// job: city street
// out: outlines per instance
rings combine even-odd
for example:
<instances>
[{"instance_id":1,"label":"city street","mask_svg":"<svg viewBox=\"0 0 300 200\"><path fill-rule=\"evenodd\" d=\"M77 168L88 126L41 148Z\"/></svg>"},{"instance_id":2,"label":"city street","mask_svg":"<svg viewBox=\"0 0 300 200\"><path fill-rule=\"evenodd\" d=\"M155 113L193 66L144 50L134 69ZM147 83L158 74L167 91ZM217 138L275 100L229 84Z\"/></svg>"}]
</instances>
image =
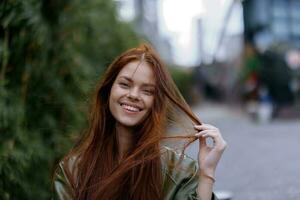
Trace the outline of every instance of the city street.
<instances>
[{"instance_id":1,"label":"city street","mask_svg":"<svg viewBox=\"0 0 300 200\"><path fill-rule=\"evenodd\" d=\"M260 124L251 121L237 108L233 109L228 107L212 104L206 104L193 109L203 122L213 124L219 128L224 138L227 142L228 146L218 166L216 177L215 191L219 191L224 190L232 192L234 200L300 200L300 119L289 120L277 119L270 123ZM191 157L196 158L198 144L194 143L187 152Z\"/></svg>"}]
</instances>

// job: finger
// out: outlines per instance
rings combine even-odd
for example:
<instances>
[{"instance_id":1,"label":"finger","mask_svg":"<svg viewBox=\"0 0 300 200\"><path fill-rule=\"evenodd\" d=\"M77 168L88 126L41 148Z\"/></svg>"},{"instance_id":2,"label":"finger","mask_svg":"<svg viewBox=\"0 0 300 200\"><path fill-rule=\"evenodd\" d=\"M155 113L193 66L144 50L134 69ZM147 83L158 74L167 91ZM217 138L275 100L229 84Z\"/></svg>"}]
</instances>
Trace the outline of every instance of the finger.
<instances>
[{"instance_id":1,"label":"finger","mask_svg":"<svg viewBox=\"0 0 300 200\"><path fill-rule=\"evenodd\" d=\"M202 135L201 137L206 138L210 137L211 138L213 139L215 148L219 149L220 150L221 150L225 149L227 145L226 143L221 136L221 135L216 132L212 131L211 131L209 132L208 132Z\"/></svg>"},{"instance_id":2,"label":"finger","mask_svg":"<svg viewBox=\"0 0 300 200\"><path fill-rule=\"evenodd\" d=\"M217 128L209 124L203 124L199 125L194 125L194 129L199 130L211 130L209 129L213 130L217 130Z\"/></svg>"},{"instance_id":3,"label":"finger","mask_svg":"<svg viewBox=\"0 0 300 200\"><path fill-rule=\"evenodd\" d=\"M219 137L217 136L221 134L216 130L208 129L207 130L203 130L196 133L195 136L197 137L201 137L202 135L202 137L206 134L210 133L214 135L215 137Z\"/></svg>"},{"instance_id":4,"label":"finger","mask_svg":"<svg viewBox=\"0 0 300 200\"><path fill-rule=\"evenodd\" d=\"M216 129L216 127L210 124L204 123L200 125L202 125L207 126L205 127L210 127Z\"/></svg>"},{"instance_id":5,"label":"finger","mask_svg":"<svg viewBox=\"0 0 300 200\"><path fill-rule=\"evenodd\" d=\"M220 133L214 130L203 130L205 131L201 131L195 134L196 137L203 138L211 137L214 141L215 139L215 138L219 137L220 134L218 134Z\"/></svg>"},{"instance_id":6,"label":"finger","mask_svg":"<svg viewBox=\"0 0 300 200\"><path fill-rule=\"evenodd\" d=\"M202 129L197 133L195 134L201 133L204 131L206 131L213 132L215 136L215 137L219 137L223 139L219 130L219 129L213 126L208 124L203 124L205 125L195 126L200 129ZM204 134L200 134L202 135Z\"/></svg>"},{"instance_id":7,"label":"finger","mask_svg":"<svg viewBox=\"0 0 300 200\"><path fill-rule=\"evenodd\" d=\"M200 137L204 134L205 134L211 130L204 130L199 132L198 131L195 135L196 137Z\"/></svg>"},{"instance_id":8,"label":"finger","mask_svg":"<svg viewBox=\"0 0 300 200\"><path fill-rule=\"evenodd\" d=\"M204 134L202 134L202 137L211 137L214 138L212 139L217 138L218 134L214 131L212 131L208 130L207 132L206 130Z\"/></svg>"},{"instance_id":9,"label":"finger","mask_svg":"<svg viewBox=\"0 0 300 200\"><path fill-rule=\"evenodd\" d=\"M200 149L207 146L206 138L202 136L204 135L208 133L209 133L210 130L204 130L206 131L202 131L194 135L197 136L199 139L199 147Z\"/></svg>"}]
</instances>

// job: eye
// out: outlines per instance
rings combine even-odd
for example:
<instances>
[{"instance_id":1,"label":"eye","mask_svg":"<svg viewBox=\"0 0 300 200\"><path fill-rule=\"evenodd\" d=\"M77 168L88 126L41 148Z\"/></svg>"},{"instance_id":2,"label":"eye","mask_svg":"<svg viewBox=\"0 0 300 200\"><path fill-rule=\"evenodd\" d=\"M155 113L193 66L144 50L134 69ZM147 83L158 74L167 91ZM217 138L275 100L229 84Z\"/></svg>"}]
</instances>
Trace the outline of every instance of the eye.
<instances>
[{"instance_id":1,"label":"eye","mask_svg":"<svg viewBox=\"0 0 300 200\"><path fill-rule=\"evenodd\" d=\"M120 86L129 87L129 84L125 82L119 82L119 84Z\"/></svg>"},{"instance_id":2,"label":"eye","mask_svg":"<svg viewBox=\"0 0 300 200\"><path fill-rule=\"evenodd\" d=\"M155 93L153 92L155 91L146 89L142 91L144 92L143 93L149 96L151 96Z\"/></svg>"},{"instance_id":3,"label":"eye","mask_svg":"<svg viewBox=\"0 0 300 200\"><path fill-rule=\"evenodd\" d=\"M129 84L125 82L119 82L119 85L123 88L129 88Z\"/></svg>"}]
</instances>

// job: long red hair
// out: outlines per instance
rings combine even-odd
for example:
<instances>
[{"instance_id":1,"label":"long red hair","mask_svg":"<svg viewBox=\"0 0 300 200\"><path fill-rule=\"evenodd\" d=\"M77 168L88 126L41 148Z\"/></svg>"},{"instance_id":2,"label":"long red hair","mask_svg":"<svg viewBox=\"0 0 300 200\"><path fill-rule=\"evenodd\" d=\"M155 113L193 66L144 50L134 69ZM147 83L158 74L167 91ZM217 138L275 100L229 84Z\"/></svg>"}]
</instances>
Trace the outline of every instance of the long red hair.
<instances>
[{"instance_id":1,"label":"long red hair","mask_svg":"<svg viewBox=\"0 0 300 200\"><path fill-rule=\"evenodd\" d=\"M162 178L160 140L168 138L188 138L190 139L184 148L196 139L194 136L165 136L168 119L167 115L170 110L171 104L183 112L195 123L200 124L200 122L183 99L173 81L167 69L163 64L153 49L148 45L144 44L136 48L129 49L113 61L102 78L97 87L90 106L89 127L85 133L76 145L64 159L65 161L75 158L75 163L76 169L69 169L68 165L65 168L68 178L75 192L75 199L80 200L90 199L93 200L99 199L112 200L127 199L138 200L142 199L144 200L163 199L162 186ZM156 87L154 104L147 119L135 128L134 141L134 145L124 159L119 162L118 159L119 152L118 145L118 140L115 128L115 120L110 112L108 104L110 92L112 86L118 74L124 66L133 61L141 61L146 62L151 66L156 77Z\"/></svg>"}]
</instances>

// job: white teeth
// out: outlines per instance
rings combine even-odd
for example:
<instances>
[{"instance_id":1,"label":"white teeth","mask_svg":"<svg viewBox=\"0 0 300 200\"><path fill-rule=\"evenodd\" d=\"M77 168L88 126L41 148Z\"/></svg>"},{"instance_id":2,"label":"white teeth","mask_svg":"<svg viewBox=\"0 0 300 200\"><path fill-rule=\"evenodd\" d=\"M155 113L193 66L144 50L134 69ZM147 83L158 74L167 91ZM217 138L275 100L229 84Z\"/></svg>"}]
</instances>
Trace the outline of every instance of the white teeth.
<instances>
[{"instance_id":1,"label":"white teeth","mask_svg":"<svg viewBox=\"0 0 300 200\"><path fill-rule=\"evenodd\" d=\"M134 112L139 112L139 109L135 107L124 104L122 104L122 107L126 109L127 110Z\"/></svg>"}]
</instances>

